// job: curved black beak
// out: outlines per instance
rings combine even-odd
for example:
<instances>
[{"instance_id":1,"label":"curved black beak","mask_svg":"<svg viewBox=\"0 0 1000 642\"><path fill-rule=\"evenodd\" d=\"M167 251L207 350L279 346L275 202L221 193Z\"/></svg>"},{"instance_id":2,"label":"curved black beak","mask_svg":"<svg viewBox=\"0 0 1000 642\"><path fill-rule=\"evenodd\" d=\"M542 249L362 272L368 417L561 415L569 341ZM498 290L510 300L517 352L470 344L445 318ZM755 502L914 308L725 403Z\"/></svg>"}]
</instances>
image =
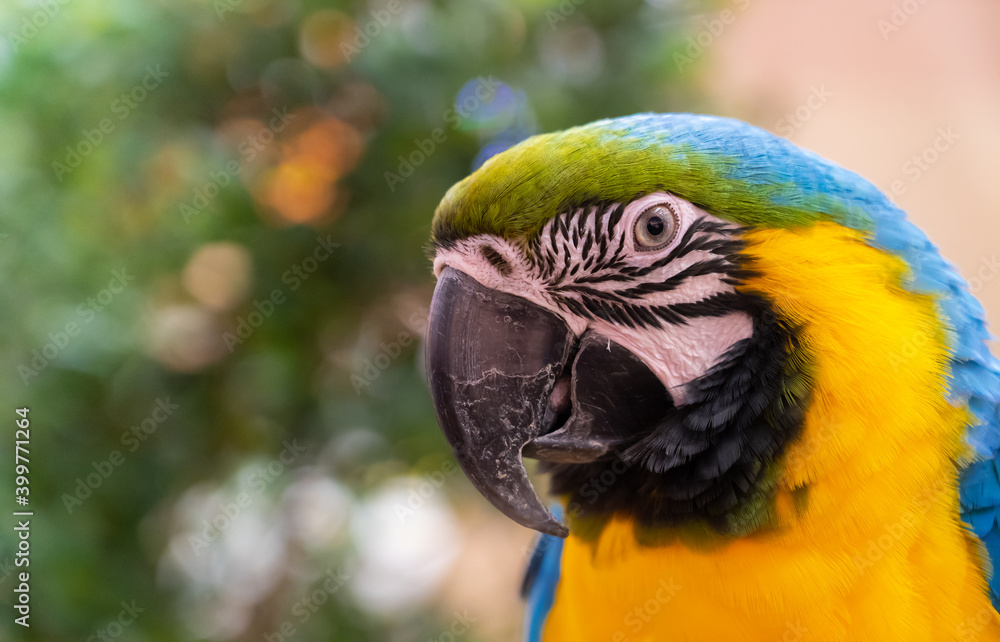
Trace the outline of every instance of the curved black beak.
<instances>
[{"instance_id":1,"label":"curved black beak","mask_svg":"<svg viewBox=\"0 0 1000 642\"><path fill-rule=\"evenodd\" d=\"M542 433L549 397L573 350L574 336L562 319L525 299L486 288L466 274L446 267L439 277L431 305L427 345L427 364L432 395L441 428L456 454L458 462L475 487L499 510L521 525L564 538L568 530L543 505L532 488L521 459L523 445Z\"/></svg>"},{"instance_id":2,"label":"curved black beak","mask_svg":"<svg viewBox=\"0 0 1000 642\"><path fill-rule=\"evenodd\" d=\"M584 463L606 458L640 438L672 408L671 397L657 377L635 355L613 341L589 331L577 338L561 317L523 298L487 288L454 268L445 268L439 277L431 305L427 345L427 363L430 385L439 423L462 468L477 489L500 511L523 526L565 538L569 531L545 507L533 489L522 462L522 455L559 463Z\"/></svg>"}]
</instances>

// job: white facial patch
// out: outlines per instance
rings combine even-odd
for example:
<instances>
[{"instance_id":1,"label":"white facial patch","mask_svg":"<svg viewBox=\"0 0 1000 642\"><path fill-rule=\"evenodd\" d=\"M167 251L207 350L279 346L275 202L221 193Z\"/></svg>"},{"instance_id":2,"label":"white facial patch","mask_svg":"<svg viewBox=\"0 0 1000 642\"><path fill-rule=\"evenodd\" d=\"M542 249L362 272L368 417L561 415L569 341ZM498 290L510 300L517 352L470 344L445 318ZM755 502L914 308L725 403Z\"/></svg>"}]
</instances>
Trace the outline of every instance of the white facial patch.
<instances>
[{"instance_id":1,"label":"white facial patch","mask_svg":"<svg viewBox=\"0 0 1000 642\"><path fill-rule=\"evenodd\" d=\"M679 406L686 402L684 385L704 374L733 343L752 336L752 319L745 311L726 311L721 300L712 313L707 311L717 296L736 293L732 283L740 267L729 260L738 228L671 194L659 191L622 205L583 208L551 220L528 248L489 234L463 239L438 250L433 264L436 276L447 266L462 271L486 287L522 297L560 316L577 336L589 329L618 343L640 358L661 380ZM637 246L634 229L638 218L651 207L665 204L676 217L679 228L667 246L648 252Z\"/></svg>"}]
</instances>

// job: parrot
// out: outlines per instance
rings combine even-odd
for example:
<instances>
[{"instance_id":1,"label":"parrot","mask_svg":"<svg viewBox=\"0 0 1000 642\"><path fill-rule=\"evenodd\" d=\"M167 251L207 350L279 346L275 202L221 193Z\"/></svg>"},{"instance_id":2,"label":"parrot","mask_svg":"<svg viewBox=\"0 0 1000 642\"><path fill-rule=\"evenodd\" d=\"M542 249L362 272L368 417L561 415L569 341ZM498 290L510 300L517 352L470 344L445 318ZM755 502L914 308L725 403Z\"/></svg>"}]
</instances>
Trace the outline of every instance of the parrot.
<instances>
[{"instance_id":1,"label":"parrot","mask_svg":"<svg viewBox=\"0 0 1000 642\"><path fill-rule=\"evenodd\" d=\"M429 245L436 282L429 309L425 354L427 378L438 423L462 470L481 495L511 520L539 533L522 585L525 640L550 642L876 640L881 641L1000 640L1000 582L992 567L1000 557L1000 478L1000 362L991 354L984 310L967 282L898 206L868 180L767 131L731 118L683 113L643 113L533 136L495 155L447 191L433 215ZM523 459L534 459L555 503L547 506L533 486Z\"/></svg>"}]
</instances>

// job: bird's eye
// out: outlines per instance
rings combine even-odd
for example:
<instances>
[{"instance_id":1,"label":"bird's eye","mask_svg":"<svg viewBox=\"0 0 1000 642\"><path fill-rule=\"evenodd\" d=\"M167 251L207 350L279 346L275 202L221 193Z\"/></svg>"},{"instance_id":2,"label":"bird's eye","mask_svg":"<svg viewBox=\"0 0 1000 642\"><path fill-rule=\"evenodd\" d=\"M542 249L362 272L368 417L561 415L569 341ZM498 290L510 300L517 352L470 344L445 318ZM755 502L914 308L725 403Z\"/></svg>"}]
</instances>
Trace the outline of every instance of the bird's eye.
<instances>
[{"instance_id":1,"label":"bird's eye","mask_svg":"<svg viewBox=\"0 0 1000 642\"><path fill-rule=\"evenodd\" d=\"M674 239L680 226L679 219L677 215L670 206L664 203L651 206L647 209L637 218L634 229L634 234L636 249L640 251L650 251L659 249L667 245Z\"/></svg>"}]
</instances>

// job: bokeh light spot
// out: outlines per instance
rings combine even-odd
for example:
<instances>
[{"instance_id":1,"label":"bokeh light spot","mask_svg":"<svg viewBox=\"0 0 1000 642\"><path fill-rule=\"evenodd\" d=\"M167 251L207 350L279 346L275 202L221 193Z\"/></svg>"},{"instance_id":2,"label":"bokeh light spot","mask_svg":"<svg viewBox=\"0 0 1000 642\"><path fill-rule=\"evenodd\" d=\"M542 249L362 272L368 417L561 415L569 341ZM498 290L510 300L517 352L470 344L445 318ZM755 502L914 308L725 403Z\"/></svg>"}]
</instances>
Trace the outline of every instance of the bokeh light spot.
<instances>
[{"instance_id":1,"label":"bokeh light spot","mask_svg":"<svg viewBox=\"0 0 1000 642\"><path fill-rule=\"evenodd\" d=\"M232 309L244 299L251 286L252 278L252 267L250 255L244 247L235 243L227 242L204 244L189 260L183 271L182 281L186 290L201 303L217 311Z\"/></svg>"},{"instance_id":2,"label":"bokeh light spot","mask_svg":"<svg viewBox=\"0 0 1000 642\"><path fill-rule=\"evenodd\" d=\"M256 192L257 200L289 223L298 224L312 222L329 212L337 197L337 181L354 168L363 148L360 134L350 126L334 118L323 116L290 139L282 148L282 161L262 177Z\"/></svg>"}]
</instances>

